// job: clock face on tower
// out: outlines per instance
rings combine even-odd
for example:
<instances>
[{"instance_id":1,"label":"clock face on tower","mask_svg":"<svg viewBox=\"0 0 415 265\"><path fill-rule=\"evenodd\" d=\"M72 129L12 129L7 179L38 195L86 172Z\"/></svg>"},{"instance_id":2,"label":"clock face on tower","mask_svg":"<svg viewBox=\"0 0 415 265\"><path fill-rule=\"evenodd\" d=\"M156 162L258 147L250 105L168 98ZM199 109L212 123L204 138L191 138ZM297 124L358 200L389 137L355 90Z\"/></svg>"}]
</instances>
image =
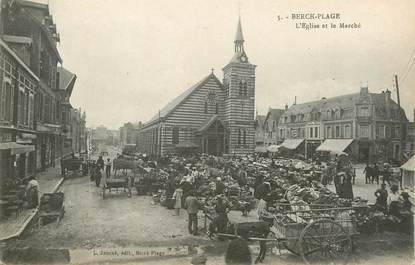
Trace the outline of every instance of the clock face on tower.
<instances>
[{"instance_id":1,"label":"clock face on tower","mask_svg":"<svg viewBox=\"0 0 415 265\"><path fill-rule=\"evenodd\" d=\"M240 59L242 62L246 62L247 61L247 57L244 55L243 54L240 58Z\"/></svg>"}]
</instances>

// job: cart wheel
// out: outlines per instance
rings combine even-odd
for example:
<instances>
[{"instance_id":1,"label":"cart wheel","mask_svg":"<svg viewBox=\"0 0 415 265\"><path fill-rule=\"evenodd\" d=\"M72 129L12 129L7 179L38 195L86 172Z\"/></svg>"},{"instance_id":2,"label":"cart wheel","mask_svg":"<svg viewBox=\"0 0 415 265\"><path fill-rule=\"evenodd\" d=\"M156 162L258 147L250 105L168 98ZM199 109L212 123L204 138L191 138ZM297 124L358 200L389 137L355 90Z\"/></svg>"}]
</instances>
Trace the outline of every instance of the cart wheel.
<instances>
[{"instance_id":1,"label":"cart wheel","mask_svg":"<svg viewBox=\"0 0 415 265\"><path fill-rule=\"evenodd\" d=\"M302 258L306 264L347 264L350 255L352 250L352 241L349 233L338 223L327 219L323 219L311 223L306 226L300 235L299 242Z\"/></svg>"},{"instance_id":2,"label":"cart wheel","mask_svg":"<svg viewBox=\"0 0 415 265\"><path fill-rule=\"evenodd\" d=\"M104 200L105 198L105 191L106 193L105 189L106 191L105 186L102 190L102 196Z\"/></svg>"}]
</instances>

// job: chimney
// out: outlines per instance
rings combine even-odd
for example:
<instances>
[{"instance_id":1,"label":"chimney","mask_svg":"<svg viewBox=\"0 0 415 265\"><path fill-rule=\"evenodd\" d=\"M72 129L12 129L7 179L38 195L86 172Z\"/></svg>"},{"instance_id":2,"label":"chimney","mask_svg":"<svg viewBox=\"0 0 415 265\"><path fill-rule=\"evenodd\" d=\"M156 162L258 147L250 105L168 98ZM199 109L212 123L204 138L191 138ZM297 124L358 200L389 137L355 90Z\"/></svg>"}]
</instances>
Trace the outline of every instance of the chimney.
<instances>
[{"instance_id":1,"label":"chimney","mask_svg":"<svg viewBox=\"0 0 415 265\"><path fill-rule=\"evenodd\" d=\"M366 87L361 86L360 91L360 96L367 96L369 92L368 89L367 85Z\"/></svg>"},{"instance_id":2,"label":"chimney","mask_svg":"<svg viewBox=\"0 0 415 265\"><path fill-rule=\"evenodd\" d=\"M388 100L392 99L391 98L391 91L387 89L386 89L385 93L387 101Z\"/></svg>"}]
</instances>

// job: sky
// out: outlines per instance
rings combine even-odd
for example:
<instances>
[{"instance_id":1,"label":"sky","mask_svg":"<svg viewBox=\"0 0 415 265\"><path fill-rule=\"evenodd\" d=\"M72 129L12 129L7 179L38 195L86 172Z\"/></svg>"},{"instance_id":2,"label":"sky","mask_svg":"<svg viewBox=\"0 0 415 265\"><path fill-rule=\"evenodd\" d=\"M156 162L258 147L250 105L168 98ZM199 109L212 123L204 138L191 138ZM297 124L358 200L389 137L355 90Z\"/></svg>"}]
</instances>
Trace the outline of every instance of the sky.
<instances>
[{"instance_id":1,"label":"sky","mask_svg":"<svg viewBox=\"0 0 415 265\"><path fill-rule=\"evenodd\" d=\"M216 75L222 81L222 69L231 59L234 49L234 40L238 18L240 13L245 41L245 50L251 63L256 64L256 109L259 114L265 114L269 107L284 108L285 103L291 105L297 96L297 103L359 91L360 87L368 85L370 92L379 92L388 88L396 100L396 92L393 75L398 75L401 104L405 109L409 119L413 121L415 73L415 0L394 1L390 0L295 1L267 0L226 1L214 0L49 0L50 8L61 37L61 43L57 46L63 59L63 66L78 76L71 100L72 105L86 111L88 127L103 125L116 130L126 122L148 121L161 108L179 94L209 74L213 68ZM309 29L296 28L296 23L320 23L360 23L361 28L349 29ZM340 13L340 19L324 20L311 19L305 20L291 20L292 14L302 14L307 13Z\"/></svg>"}]
</instances>

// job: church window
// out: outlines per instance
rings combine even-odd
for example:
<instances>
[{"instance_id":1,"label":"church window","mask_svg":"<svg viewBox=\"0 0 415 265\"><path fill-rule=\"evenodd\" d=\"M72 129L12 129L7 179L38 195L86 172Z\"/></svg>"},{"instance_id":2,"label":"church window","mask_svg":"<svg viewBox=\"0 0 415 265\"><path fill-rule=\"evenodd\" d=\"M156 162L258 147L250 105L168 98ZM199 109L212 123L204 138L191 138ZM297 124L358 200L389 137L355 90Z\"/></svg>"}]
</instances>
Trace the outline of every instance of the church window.
<instances>
[{"instance_id":1,"label":"church window","mask_svg":"<svg viewBox=\"0 0 415 265\"><path fill-rule=\"evenodd\" d=\"M244 82L243 87L243 95L246 96L248 95L248 91L247 84L248 83Z\"/></svg>"},{"instance_id":2,"label":"church window","mask_svg":"<svg viewBox=\"0 0 415 265\"><path fill-rule=\"evenodd\" d=\"M241 80L239 83L239 95L242 96L243 94L243 84Z\"/></svg>"},{"instance_id":3,"label":"church window","mask_svg":"<svg viewBox=\"0 0 415 265\"><path fill-rule=\"evenodd\" d=\"M219 112L219 105L220 104L216 103L215 108L215 114L218 114Z\"/></svg>"},{"instance_id":4,"label":"church window","mask_svg":"<svg viewBox=\"0 0 415 265\"><path fill-rule=\"evenodd\" d=\"M242 130L238 129L238 146L241 145L241 131Z\"/></svg>"},{"instance_id":5,"label":"church window","mask_svg":"<svg viewBox=\"0 0 415 265\"><path fill-rule=\"evenodd\" d=\"M208 112L208 104L206 101L204 104L204 113L207 114Z\"/></svg>"},{"instance_id":6,"label":"church window","mask_svg":"<svg viewBox=\"0 0 415 265\"><path fill-rule=\"evenodd\" d=\"M246 130L243 130L243 144L246 145Z\"/></svg>"},{"instance_id":7,"label":"church window","mask_svg":"<svg viewBox=\"0 0 415 265\"><path fill-rule=\"evenodd\" d=\"M172 134L172 144L178 144L179 142L179 127L173 127Z\"/></svg>"}]
</instances>

